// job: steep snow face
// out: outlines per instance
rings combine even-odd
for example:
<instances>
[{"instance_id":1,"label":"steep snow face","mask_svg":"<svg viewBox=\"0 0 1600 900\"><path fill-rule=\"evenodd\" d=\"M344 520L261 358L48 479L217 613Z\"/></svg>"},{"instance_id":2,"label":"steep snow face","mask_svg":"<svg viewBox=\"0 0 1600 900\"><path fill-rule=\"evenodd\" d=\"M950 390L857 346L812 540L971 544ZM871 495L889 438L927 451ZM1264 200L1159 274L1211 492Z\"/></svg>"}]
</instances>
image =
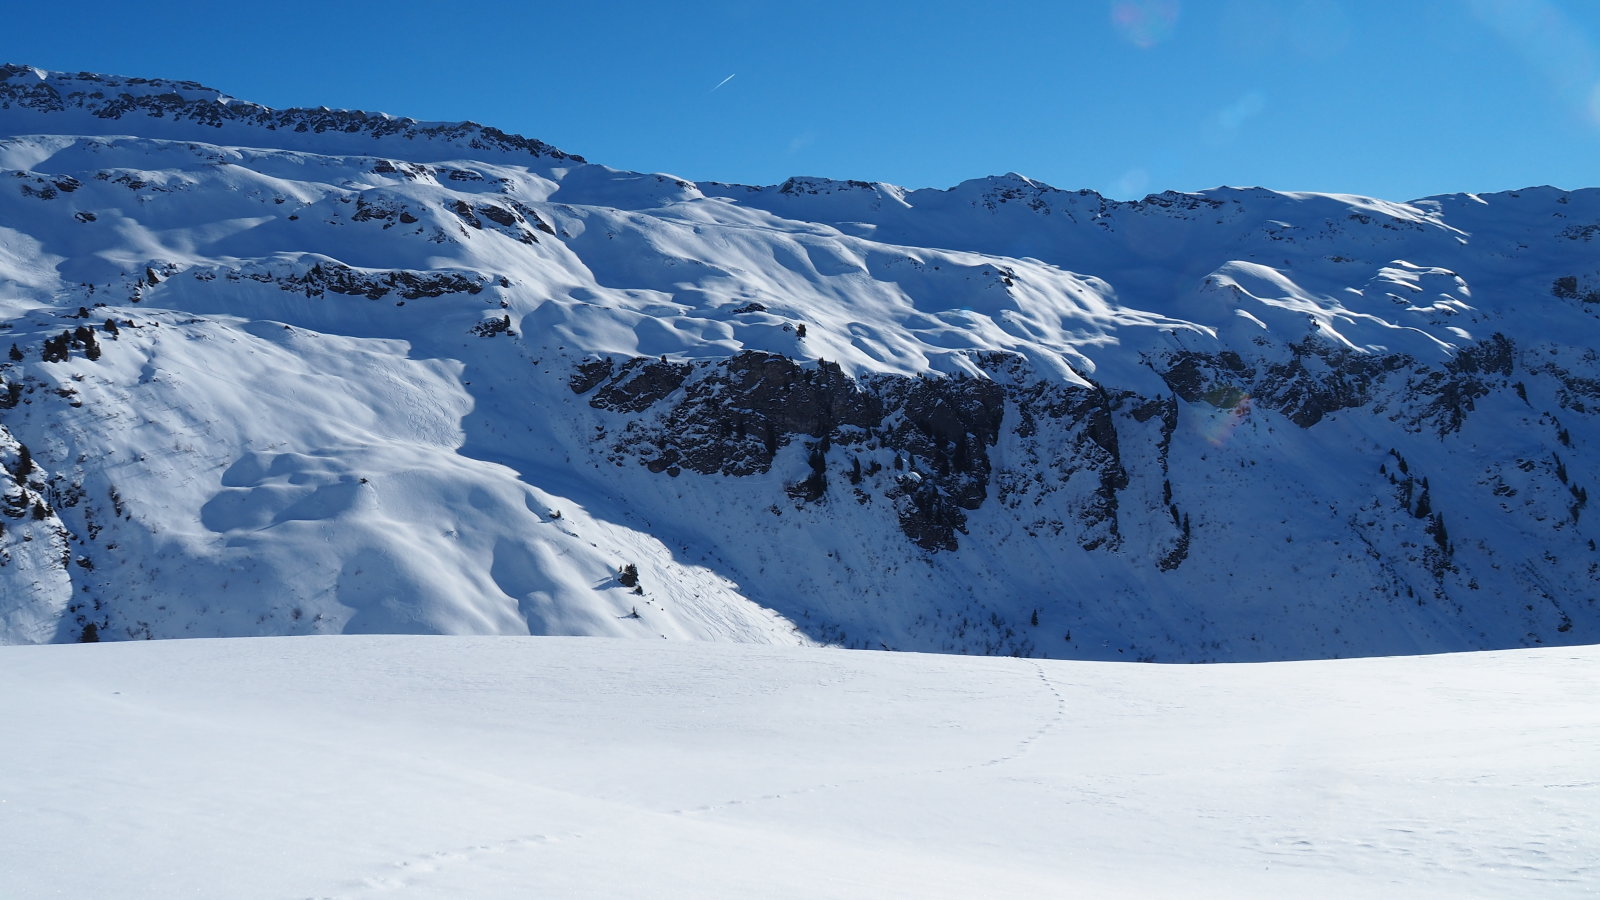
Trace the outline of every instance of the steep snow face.
<instances>
[{"instance_id":1,"label":"steep snow face","mask_svg":"<svg viewBox=\"0 0 1600 900\"><path fill-rule=\"evenodd\" d=\"M8 894L21 897L442 898L608 897L713 898L1049 897L1154 898L1590 898L1600 870L1600 709L1594 702L1600 650L1592 647L1400 658L1182 667L590 639L363 637L148 642L0 649L0 720L11 726L0 746L0 861Z\"/></svg>"},{"instance_id":2,"label":"steep snow face","mask_svg":"<svg viewBox=\"0 0 1600 900\"><path fill-rule=\"evenodd\" d=\"M1599 189L1449 196L1409 202L1232 188L1119 203L1007 174L936 192L802 177L762 189L616 171L480 125L430 125L365 113L265 109L198 86L0 67L0 520L0 641L112 638L342 632L541 633L752 641L1122 659L1249 660L1600 641L1594 521L1585 511L1599 430Z\"/></svg>"}]
</instances>

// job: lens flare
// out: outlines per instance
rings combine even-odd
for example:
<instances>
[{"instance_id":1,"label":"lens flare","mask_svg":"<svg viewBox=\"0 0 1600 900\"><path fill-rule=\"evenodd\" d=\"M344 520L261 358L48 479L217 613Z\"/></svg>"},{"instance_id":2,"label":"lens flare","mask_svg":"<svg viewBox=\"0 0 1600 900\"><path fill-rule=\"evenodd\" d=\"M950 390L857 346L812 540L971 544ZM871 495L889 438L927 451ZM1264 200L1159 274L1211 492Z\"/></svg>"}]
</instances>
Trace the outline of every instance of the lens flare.
<instances>
[{"instance_id":1,"label":"lens flare","mask_svg":"<svg viewBox=\"0 0 1600 900\"><path fill-rule=\"evenodd\" d=\"M1600 55L1584 29L1559 6L1547 0L1469 0L1468 7L1475 16L1522 56L1531 69L1542 76L1555 96L1576 107L1580 113L1596 114L1595 79L1600 73Z\"/></svg>"},{"instance_id":2,"label":"lens flare","mask_svg":"<svg viewBox=\"0 0 1600 900\"><path fill-rule=\"evenodd\" d=\"M1125 172L1113 182L1110 188L1110 195L1117 199L1132 200L1138 199L1147 193L1151 181L1149 173L1143 168L1135 167Z\"/></svg>"},{"instance_id":3,"label":"lens flare","mask_svg":"<svg viewBox=\"0 0 1600 900\"><path fill-rule=\"evenodd\" d=\"M1111 5L1110 15L1111 23L1122 38L1142 49L1149 49L1168 39L1174 31L1180 14L1180 0L1116 0Z\"/></svg>"},{"instance_id":4,"label":"lens flare","mask_svg":"<svg viewBox=\"0 0 1600 900\"><path fill-rule=\"evenodd\" d=\"M1244 125L1250 120L1261 114L1266 109L1266 96L1260 90L1251 90L1229 105L1213 114L1206 122L1206 140L1213 145L1224 145L1236 139Z\"/></svg>"},{"instance_id":5,"label":"lens flare","mask_svg":"<svg viewBox=\"0 0 1600 900\"><path fill-rule=\"evenodd\" d=\"M1213 446L1221 446L1226 443L1236 429L1250 414L1252 402L1250 395L1242 394L1231 408L1224 407L1220 409L1210 424L1202 433L1205 440Z\"/></svg>"},{"instance_id":6,"label":"lens flare","mask_svg":"<svg viewBox=\"0 0 1600 900\"><path fill-rule=\"evenodd\" d=\"M1597 83L1591 91L1590 99L1588 104L1590 117L1594 124L1600 127L1600 83Z\"/></svg>"}]
</instances>

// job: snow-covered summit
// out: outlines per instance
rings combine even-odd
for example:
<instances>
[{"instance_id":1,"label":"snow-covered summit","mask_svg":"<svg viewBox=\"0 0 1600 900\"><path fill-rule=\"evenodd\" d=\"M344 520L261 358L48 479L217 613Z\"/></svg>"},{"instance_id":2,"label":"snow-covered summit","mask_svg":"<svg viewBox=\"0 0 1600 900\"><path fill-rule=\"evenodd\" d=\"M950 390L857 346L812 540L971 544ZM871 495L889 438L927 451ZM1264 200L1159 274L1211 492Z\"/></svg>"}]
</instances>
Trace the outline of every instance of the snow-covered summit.
<instances>
[{"instance_id":1,"label":"snow-covered summit","mask_svg":"<svg viewBox=\"0 0 1600 900\"><path fill-rule=\"evenodd\" d=\"M0 544L0 640L119 637L385 631L601 634L1117 658L1278 658L1600 640L1592 517L1585 512L1597 446L1600 190L1535 190L1408 201L1230 187L1120 202L1007 174L936 190L808 177L753 188L611 169L493 129L324 110L271 110L188 83L0 69Z\"/></svg>"},{"instance_id":2,"label":"snow-covered summit","mask_svg":"<svg viewBox=\"0 0 1600 900\"><path fill-rule=\"evenodd\" d=\"M585 160L544 143L470 122L423 122L382 113L318 108L275 109L232 97L215 89L190 81L53 72L23 65L0 64L0 129L26 131L37 113L48 113L71 123L73 134L133 134L170 139L233 143L248 146L361 153L396 152L421 159L447 158L464 153L478 157L580 164ZM61 133L60 127L46 127L52 133Z\"/></svg>"}]
</instances>

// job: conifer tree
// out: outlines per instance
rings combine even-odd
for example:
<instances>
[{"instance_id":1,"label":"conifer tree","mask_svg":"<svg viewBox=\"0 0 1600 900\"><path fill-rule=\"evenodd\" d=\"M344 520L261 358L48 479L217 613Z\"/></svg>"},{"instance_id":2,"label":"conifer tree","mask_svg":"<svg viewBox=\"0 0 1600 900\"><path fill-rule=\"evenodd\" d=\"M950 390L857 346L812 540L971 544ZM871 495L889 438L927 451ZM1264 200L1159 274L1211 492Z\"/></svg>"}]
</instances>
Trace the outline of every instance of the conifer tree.
<instances>
[{"instance_id":1,"label":"conifer tree","mask_svg":"<svg viewBox=\"0 0 1600 900\"><path fill-rule=\"evenodd\" d=\"M18 456L12 471L15 478L19 483L25 481L33 466L31 452L27 446L19 444Z\"/></svg>"}]
</instances>

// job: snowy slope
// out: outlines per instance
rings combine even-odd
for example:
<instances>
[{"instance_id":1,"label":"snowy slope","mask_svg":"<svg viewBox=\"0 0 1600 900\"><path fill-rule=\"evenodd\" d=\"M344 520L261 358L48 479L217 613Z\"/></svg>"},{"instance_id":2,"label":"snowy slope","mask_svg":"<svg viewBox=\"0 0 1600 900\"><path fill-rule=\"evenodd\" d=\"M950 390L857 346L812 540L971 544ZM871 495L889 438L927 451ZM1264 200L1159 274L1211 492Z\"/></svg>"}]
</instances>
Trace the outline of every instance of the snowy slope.
<instances>
[{"instance_id":1,"label":"snowy slope","mask_svg":"<svg viewBox=\"0 0 1600 900\"><path fill-rule=\"evenodd\" d=\"M142 897L975 897L979 896L1556 898L1591 896L1600 871L1600 715L1594 703L1600 656L1594 647L1408 658L1185 667L567 639L344 637L0 648L0 720L13 724L0 746L0 863L7 896Z\"/></svg>"},{"instance_id":2,"label":"snowy slope","mask_svg":"<svg viewBox=\"0 0 1600 900\"><path fill-rule=\"evenodd\" d=\"M1007 175L933 191L801 178L764 188L617 171L495 129L342 111L267 109L188 83L52 73L0 67L0 353L0 430L5 533L0 534L0 642L74 641L90 623L106 638L367 632L578 634L1123 659L1277 659L1600 641L1594 521L1584 515L1597 442L1600 189L1447 196L1409 202L1228 188L1120 203Z\"/></svg>"}]
</instances>

